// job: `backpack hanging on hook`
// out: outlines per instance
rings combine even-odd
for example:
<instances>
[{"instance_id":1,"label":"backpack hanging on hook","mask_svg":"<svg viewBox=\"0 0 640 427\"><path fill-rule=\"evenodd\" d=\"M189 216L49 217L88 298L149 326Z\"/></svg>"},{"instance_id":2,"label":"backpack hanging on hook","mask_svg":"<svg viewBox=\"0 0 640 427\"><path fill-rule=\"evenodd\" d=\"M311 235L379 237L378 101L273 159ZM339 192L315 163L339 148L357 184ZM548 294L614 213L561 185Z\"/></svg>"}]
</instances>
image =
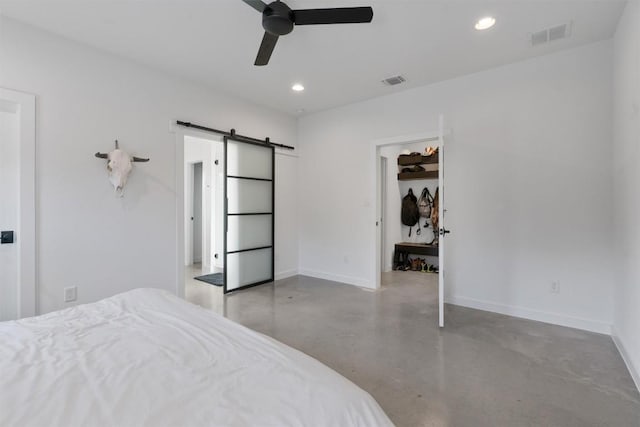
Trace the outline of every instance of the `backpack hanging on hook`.
<instances>
[{"instance_id":1,"label":"backpack hanging on hook","mask_svg":"<svg viewBox=\"0 0 640 427\"><path fill-rule=\"evenodd\" d=\"M401 218L403 224L407 226L412 227L416 225L419 221L420 215L417 203L417 199L413 192L410 188L407 195L402 199ZM409 236L410 238L412 229L410 227L409 232Z\"/></svg>"}]
</instances>

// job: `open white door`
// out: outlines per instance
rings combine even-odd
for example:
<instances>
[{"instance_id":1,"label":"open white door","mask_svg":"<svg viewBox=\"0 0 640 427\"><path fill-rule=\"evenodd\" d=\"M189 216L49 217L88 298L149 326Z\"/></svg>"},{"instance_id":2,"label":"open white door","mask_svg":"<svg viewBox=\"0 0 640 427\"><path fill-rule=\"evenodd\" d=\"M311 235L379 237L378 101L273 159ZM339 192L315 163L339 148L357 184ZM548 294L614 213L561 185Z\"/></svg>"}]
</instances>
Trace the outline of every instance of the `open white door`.
<instances>
[{"instance_id":1,"label":"open white door","mask_svg":"<svg viewBox=\"0 0 640 427\"><path fill-rule=\"evenodd\" d=\"M438 208L439 226L439 235L438 256L439 272L438 276L439 282L438 288L439 308L439 326L444 328L444 306L445 284L445 257L446 235L450 232L446 227L445 191L444 172L445 149L443 120L442 115L439 120L439 157L438 161L439 181L439 204Z\"/></svg>"}]
</instances>

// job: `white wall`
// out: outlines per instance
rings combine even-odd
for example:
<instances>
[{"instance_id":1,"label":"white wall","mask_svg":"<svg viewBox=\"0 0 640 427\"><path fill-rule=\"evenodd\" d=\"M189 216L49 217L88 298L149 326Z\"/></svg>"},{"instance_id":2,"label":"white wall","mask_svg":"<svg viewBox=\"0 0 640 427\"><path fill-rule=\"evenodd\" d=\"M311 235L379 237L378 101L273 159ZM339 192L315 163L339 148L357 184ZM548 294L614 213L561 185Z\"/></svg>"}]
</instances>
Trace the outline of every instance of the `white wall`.
<instances>
[{"instance_id":1,"label":"white wall","mask_svg":"<svg viewBox=\"0 0 640 427\"><path fill-rule=\"evenodd\" d=\"M308 226L300 226L300 273L374 287L375 195L366 190L375 182L375 165L371 156L372 140L437 130L437 115L442 112L453 134L447 141L446 173L448 221L452 234L448 236L447 301L607 333L612 322L611 154L608 146L611 136L611 112L612 44L610 40L379 98L307 116L299 120L299 180L301 185L300 216ZM550 293L553 280L560 280L560 294Z\"/></svg>"},{"instance_id":2,"label":"white wall","mask_svg":"<svg viewBox=\"0 0 640 427\"><path fill-rule=\"evenodd\" d=\"M37 206L39 311L43 313L63 307L63 287L78 285L78 302L88 302L137 287L149 286L176 291L177 259L176 137L168 131L171 120L180 119L224 129L236 128L239 133L258 137L269 136L275 142L296 146L296 123L294 118L152 70L148 68L2 17L0 21L0 86L37 94ZM93 153L110 149L116 137L121 143L121 147L137 155L150 156L150 163L136 164L123 199L115 197L107 179L104 162L93 157ZM296 229L283 225L281 217L276 228L278 250L277 273L295 271L298 261ZM289 219L295 215L295 194L289 194L291 183L295 181L295 158L288 156L279 172L277 207Z\"/></svg>"},{"instance_id":3,"label":"white wall","mask_svg":"<svg viewBox=\"0 0 640 427\"><path fill-rule=\"evenodd\" d=\"M275 278L280 279L298 274L299 262L299 228L310 226L307 222L299 222L299 193L305 191L313 192L315 188L302 188L297 179L291 179L298 176L298 152L276 150L275 161L276 166L275 177L276 192L275 197L275 263L276 267Z\"/></svg>"},{"instance_id":4,"label":"white wall","mask_svg":"<svg viewBox=\"0 0 640 427\"><path fill-rule=\"evenodd\" d=\"M431 221L421 217L420 224L421 234L416 234L417 226L409 227L402 224L401 213L402 199L408 194L408 190L411 188L419 202L423 188L427 187L433 196L438 185L438 179L401 181L397 179L399 168L397 162L398 156L405 150L424 153L426 146L437 144L432 142L420 142L409 144L387 146L380 148L380 155L387 158L387 172L386 176L387 192L385 211L386 217L384 228L385 235L383 253L384 261L382 265L383 271L391 271L393 262L395 244L401 242L430 243L434 237ZM437 257L430 257L420 256L432 264L437 264ZM425 221L429 224L429 228L424 228ZM408 234L411 229L411 235Z\"/></svg>"},{"instance_id":5,"label":"white wall","mask_svg":"<svg viewBox=\"0 0 640 427\"><path fill-rule=\"evenodd\" d=\"M613 126L614 144L614 178L613 187L614 199L615 253L617 262L614 267L616 284L614 308L614 337L629 367L636 384L640 389L640 223L640 140L640 2L628 2L614 39L614 118Z\"/></svg>"}]
</instances>

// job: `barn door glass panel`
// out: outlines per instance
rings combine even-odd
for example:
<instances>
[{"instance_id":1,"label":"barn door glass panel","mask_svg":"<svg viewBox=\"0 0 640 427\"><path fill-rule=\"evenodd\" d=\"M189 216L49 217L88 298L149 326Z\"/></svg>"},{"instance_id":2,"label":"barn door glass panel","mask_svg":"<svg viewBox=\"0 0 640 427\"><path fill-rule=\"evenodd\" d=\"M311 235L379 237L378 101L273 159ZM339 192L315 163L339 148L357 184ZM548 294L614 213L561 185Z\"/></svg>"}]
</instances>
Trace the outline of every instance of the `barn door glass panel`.
<instances>
[{"instance_id":1,"label":"barn door glass panel","mask_svg":"<svg viewBox=\"0 0 640 427\"><path fill-rule=\"evenodd\" d=\"M225 292L256 285L272 281L274 276L274 253L273 249L274 229L274 152L273 147L225 138L226 166L226 179L225 194L226 200L225 219L226 223L225 244Z\"/></svg>"}]
</instances>

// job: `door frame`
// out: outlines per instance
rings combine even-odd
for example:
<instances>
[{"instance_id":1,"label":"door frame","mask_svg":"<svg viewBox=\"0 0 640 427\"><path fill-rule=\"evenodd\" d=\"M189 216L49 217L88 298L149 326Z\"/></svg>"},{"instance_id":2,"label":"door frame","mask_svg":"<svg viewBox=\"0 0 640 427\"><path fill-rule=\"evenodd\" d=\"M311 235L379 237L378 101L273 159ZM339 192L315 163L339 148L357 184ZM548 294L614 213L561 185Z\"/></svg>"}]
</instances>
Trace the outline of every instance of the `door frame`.
<instances>
[{"instance_id":1,"label":"door frame","mask_svg":"<svg viewBox=\"0 0 640 427\"><path fill-rule=\"evenodd\" d=\"M204 161L200 161L190 164L191 168L193 182L191 188L191 205L193 219L191 223L191 264L196 263L196 252L198 245L196 245L196 237L198 234L195 229L196 219L199 215L200 227L199 234L200 246L199 250L200 254L200 262L203 269L208 266L206 260L209 256L206 246L207 232L205 225L207 219L205 214L206 202L204 195L205 187ZM196 190L197 185L196 176L196 171L200 164L200 181L199 185L200 195ZM196 208L196 201L199 196L200 207L199 212Z\"/></svg>"},{"instance_id":2,"label":"door frame","mask_svg":"<svg viewBox=\"0 0 640 427\"><path fill-rule=\"evenodd\" d=\"M18 281L19 287L18 291L17 310L18 318L34 316L38 314L37 299L36 244L36 191L35 187L36 175L36 95L4 88L0 88L0 100L16 106L16 114L18 114L20 132L19 151L20 164L19 175L19 194L18 221L16 233L16 243L18 255Z\"/></svg>"},{"instance_id":3,"label":"door frame","mask_svg":"<svg viewBox=\"0 0 640 427\"><path fill-rule=\"evenodd\" d=\"M386 244L386 220L387 214L386 209L386 205L388 194L388 177L387 173L388 163L388 158L384 156L379 156L379 174L378 178L380 181L380 199L379 222L380 248L381 246L380 255L380 266L381 270L386 268L385 262L384 251Z\"/></svg>"},{"instance_id":4,"label":"door frame","mask_svg":"<svg viewBox=\"0 0 640 427\"><path fill-rule=\"evenodd\" d=\"M382 201L380 180L381 174L381 159L380 148L387 146L402 145L420 142L424 142L437 141L440 148L444 143L445 132L443 115L439 115L437 129L432 131L373 140L370 160L370 164L374 165L375 174L375 178L370 189L371 199L376 202L371 209L373 226L372 233L374 243L369 259L374 259L372 276L374 279L373 288L378 291L381 287L381 275L382 265L381 261L382 253L382 231L383 227L379 226L382 209ZM439 325L444 327L444 280L440 279L444 274L444 268L439 256L439 284L438 291L439 305Z\"/></svg>"}]
</instances>

